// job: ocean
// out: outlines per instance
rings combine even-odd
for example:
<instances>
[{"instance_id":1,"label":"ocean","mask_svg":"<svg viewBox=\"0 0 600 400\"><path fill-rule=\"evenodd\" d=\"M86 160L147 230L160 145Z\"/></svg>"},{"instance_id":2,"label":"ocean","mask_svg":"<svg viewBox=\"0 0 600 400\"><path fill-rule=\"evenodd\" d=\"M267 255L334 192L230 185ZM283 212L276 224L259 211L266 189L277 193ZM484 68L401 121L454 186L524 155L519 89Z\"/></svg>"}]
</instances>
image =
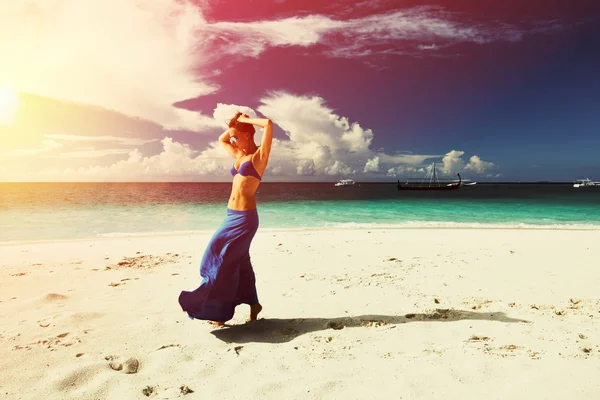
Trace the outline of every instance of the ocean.
<instances>
[{"instance_id":1,"label":"ocean","mask_svg":"<svg viewBox=\"0 0 600 400\"><path fill-rule=\"evenodd\" d=\"M600 229L600 188L573 188L571 184L480 184L463 187L458 191L436 192L397 191L395 183L360 183L345 187L335 187L333 183L273 183L263 182L257 194L260 228L303 228L336 227L340 228L459 227L578 229ZM0 242L47 240L154 234L179 233L216 230L224 216L232 183L0 183Z\"/></svg>"}]
</instances>

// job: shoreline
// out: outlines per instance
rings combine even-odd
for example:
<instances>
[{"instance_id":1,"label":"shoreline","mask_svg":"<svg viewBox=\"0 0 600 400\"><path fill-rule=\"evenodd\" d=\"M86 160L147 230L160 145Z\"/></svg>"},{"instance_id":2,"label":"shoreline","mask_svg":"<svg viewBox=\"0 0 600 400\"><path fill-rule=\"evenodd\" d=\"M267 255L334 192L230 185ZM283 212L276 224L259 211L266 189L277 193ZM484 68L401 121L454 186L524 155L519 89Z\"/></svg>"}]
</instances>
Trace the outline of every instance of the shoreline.
<instances>
[{"instance_id":1,"label":"shoreline","mask_svg":"<svg viewBox=\"0 0 600 400\"><path fill-rule=\"evenodd\" d=\"M392 230L396 231L409 230L426 230L431 231L440 230L444 231L451 230L459 231L463 230L470 231L474 230L489 231L584 231L594 232L600 231L600 225L584 226L576 224L538 225L524 224L506 225L496 224L485 224L477 225L470 223L459 224L450 222L451 226L435 225L431 226L417 225L413 226L400 224L393 224L387 225L383 224L372 226L350 226L335 226L295 227L283 227L277 228L271 227L259 228L259 232L267 233L290 232L314 232L331 231L340 233L370 230L375 231L381 231ZM97 241L106 241L122 239L132 239L164 237L203 236L208 234L212 235L217 228L216 224L214 229L209 229L189 231L116 233L102 234L95 236L49 239L18 240L10 241L0 241L0 247L54 243L82 242Z\"/></svg>"}]
</instances>

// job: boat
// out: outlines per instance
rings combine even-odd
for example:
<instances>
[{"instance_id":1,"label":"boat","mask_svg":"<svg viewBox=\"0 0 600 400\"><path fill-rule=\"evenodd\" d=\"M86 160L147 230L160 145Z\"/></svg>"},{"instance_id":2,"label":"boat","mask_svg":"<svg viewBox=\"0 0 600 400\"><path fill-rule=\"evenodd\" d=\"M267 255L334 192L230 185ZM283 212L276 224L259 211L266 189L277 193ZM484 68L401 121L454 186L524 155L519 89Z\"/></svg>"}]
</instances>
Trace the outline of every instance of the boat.
<instances>
[{"instance_id":1,"label":"boat","mask_svg":"<svg viewBox=\"0 0 600 400\"><path fill-rule=\"evenodd\" d=\"M574 182L573 187L577 188L584 187L600 187L600 182L594 182L592 181L588 178L584 179L579 179Z\"/></svg>"},{"instance_id":2,"label":"boat","mask_svg":"<svg viewBox=\"0 0 600 400\"><path fill-rule=\"evenodd\" d=\"M462 179L460 182L461 182L461 186L473 186L477 184L477 182L469 179ZM454 180L451 182L458 182L460 181L458 180Z\"/></svg>"},{"instance_id":3,"label":"boat","mask_svg":"<svg viewBox=\"0 0 600 400\"><path fill-rule=\"evenodd\" d=\"M355 182L351 179L342 179L335 183L335 186L350 186L355 184Z\"/></svg>"},{"instance_id":4,"label":"boat","mask_svg":"<svg viewBox=\"0 0 600 400\"><path fill-rule=\"evenodd\" d=\"M397 186L397 191L410 190L458 190L462 185L462 179L459 173L457 173L459 180L450 182L442 182L437 176L436 166L435 168L435 162L426 168L428 171L425 177L419 182L415 182L409 183L408 181L402 185L398 179Z\"/></svg>"}]
</instances>

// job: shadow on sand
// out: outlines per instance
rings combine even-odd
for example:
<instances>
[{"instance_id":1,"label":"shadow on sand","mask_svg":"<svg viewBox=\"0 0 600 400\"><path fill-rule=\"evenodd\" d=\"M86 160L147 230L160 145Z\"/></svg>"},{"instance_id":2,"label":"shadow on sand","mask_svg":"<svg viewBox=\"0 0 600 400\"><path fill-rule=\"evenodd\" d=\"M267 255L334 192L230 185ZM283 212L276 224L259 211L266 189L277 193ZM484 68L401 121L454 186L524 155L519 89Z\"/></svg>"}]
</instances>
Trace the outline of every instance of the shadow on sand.
<instances>
[{"instance_id":1,"label":"shadow on sand","mask_svg":"<svg viewBox=\"0 0 600 400\"><path fill-rule=\"evenodd\" d=\"M370 315L364 315L353 317L323 318L273 319L260 319L256 322L240 325L227 325L211 332L217 338L227 343L248 343L252 342L275 343L283 343L288 342L303 334L329 329L338 330L348 327L373 327L406 323L410 322L431 321L448 322L462 320L487 320L508 323L531 322L507 317L503 312L478 312L448 309L438 309L430 313L420 314L408 314L400 316Z\"/></svg>"}]
</instances>

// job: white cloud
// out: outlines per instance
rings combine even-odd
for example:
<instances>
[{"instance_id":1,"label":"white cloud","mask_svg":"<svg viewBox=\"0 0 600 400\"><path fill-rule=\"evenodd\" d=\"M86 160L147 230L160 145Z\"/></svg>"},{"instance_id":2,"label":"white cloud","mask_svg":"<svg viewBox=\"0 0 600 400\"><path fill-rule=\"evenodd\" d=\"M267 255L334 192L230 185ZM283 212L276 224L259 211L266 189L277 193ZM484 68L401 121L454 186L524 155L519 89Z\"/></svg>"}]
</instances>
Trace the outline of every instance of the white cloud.
<instances>
[{"instance_id":1,"label":"white cloud","mask_svg":"<svg viewBox=\"0 0 600 400\"><path fill-rule=\"evenodd\" d=\"M374 151L370 148L374 133L357 123L337 114L319 96L298 96L283 92L276 92L262 98L258 111L272 120L288 136L287 140L273 139L272 152L264 179L274 181L299 180L326 180L350 177L367 180L384 175L398 177L405 175L423 174L427 159L442 157L438 155L401 154L387 154L380 149ZM158 154L146 156L137 148L127 153L127 158L108 165L98 165L73 169L47 171L47 176L58 173L58 180L159 181L180 180L221 181L230 179L229 170L233 161L216 141L209 144L207 148L201 151L167 137L162 140L163 150ZM481 173L493 164L472 156L468 165L461 159L465 152L452 150L443 157L442 166L438 171L449 173L466 169ZM254 117L258 114L248 107L228 104L219 104L214 111L215 119L228 119L239 109ZM102 155L101 150L91 150L98 151L97 156Z\"/></svg>"},{"instance_id":2,"label":"white cloud","mask_svg":"<svg viewBox=\"0 0 600 400\"><path fill-rule=\"evenodd\" d=\"M316 169L315 164L313 159L306 159L304 160L298 160L296 161L297 169L296 167L297 173L297 175L302 176L313 176L317 173Z\"/></svg>"},{"instance_id":3,"label":"white cloud","mask_svg":"<svg viewBox=\"0 0 600 400\"><path fill-rule=\"evenodd\" d=\"M414 42L436 42L421 48L430 50L456 43L468 42L480 44L500 40L519 40L523 33L517 28L506 24L489 26L450 19L450 14L438 8L420 7L346 20L317 15L251 22L207 22L203 13L210 3L206 0L116 0L94 1L65 0L0 1L0 53L3 57L0 82L10 82L16 90L61 100L98 106L158 123L168 129L200 130L224 125L221 116L208 116L174 107L174 103L216 92L220 88L210 79L222 72L213 65L228 53L254 58L270 47L298 46L302 47L321 46L325 54L335 57L364 57L369 55L403 53L402 46L414 49Z\"/></svg>"},{"instance_id":4,"label":"white cloud","mask_svg":"<svg viewBox=\"0 0 600 400\"><path fill-rule=\"evenodd\" d=\"M445 155L442 160L443 166L439 168L440 171L447 174L454 174L463 171L465 167L464 161L461 157L464 155L464 151L452 150Z\"/></svg>"},{"instance_id":5,"label":"white cloud","mask_svg":"<svg viewBox=\"0 0 600 400\"><path fill-rule=\"evenodd\" d=\"M92 142L96 143L105 142L114 143L126 146L137 146L159 141L159 139L151 139L147 140L134 138L107 136L89 136L77 135L55 134L45 134L39 146L27 148L17 148L0 154L7 157L27 157L38 156L59 158L61 157L70 158L101 157L118 154L126 154L130 152L130 149L101 149L87 148L76 151L63 152L57 154L55 150L60 148L64 149L65 143L85 143Z\"/></svg>"},{"instance_id":6,"label":"white cloud","mask_svg":"<svg viewBox=\"0 0 600 400\"><path fill-rule=\"evenodd\" d=\"M398 177L407 175L407 174L411 175L415 172L424 172L424 169L422 168L419 169L412 166L396 166L398 167L393 167L388 169L386 175L392 177Z\"/></svg>"},{"instance_id":7,"label":"white cloud","mask_svg":"<svg viewBox=\"0 0 600 400\"><path fill-rule=\"evenodd\" d=\"M324 171L326 175L335 176L347 176L353 173L354 172L349 166L342 162L338 160L336 160L330 167L326 167Z\"/></svg>"},{"instance_id":8,"label":"white cloud","mask_svg":"<svg viewBox=\"0 0 600 400\"><path fill-rule=\"evenodd\" d=\"M242 112L252 118L258 117L255 111L249 107L231 104L218 103L213 113L213 117L216 122L220 124L219 126L225 129L227 128L227 125L231 118L238 112Z\"/></svg>"},{"instance_id":9,"label":"white cloud","mask_svg":"<svg viewBox=\"0 0 600 400\"><path fill-rule=\"evenodd\" d=\"M357 152L367 151L374 135L370 129L364 129L357 123L350 123L348 118L339 116L333 113L333 110L327 107L323 98L316 96L297 96L283 92L274 92L261 99L262 105L257 108L261 113L273 119L280 128L284 130L292 142L307 150L307 155L312 155L315 150L315 146L328 148L320 151L325 152L334 152L338 151Z\"/></svg>"},{"instance_id":10,"label":"white cloud","mask_svg":"<svg viewBox=\"0 0 600 400\"><path fill-rule=\"evenodd\" d=\"M488 170L497 167L494 163L481 160L479 156L475 155L470 157L469 161L466 165L462 157L465 151L452 150L445 155L442 160L444 166L438 170L447 174L453 174L458 173L464 170L472 171L482 176Z\"/></svg>"},{"instance_id":11,"label":"white cloud","mask_svg":"<svg viewBox=\"0 0 600 400\"><path fill-rule=\"evenodd\" d=\"M128 153L128 157L111 165L105 166L98 165L74 169L68 168L62 171L52 170L46 170L45 175L57 176L65 180L116 181L195 180L209 174L218 174L224 172L223 157L213 158L215 148L208 148L204 154L191 149L188 145L176 142L166 136L162 141L163 147L161 153L151 156L145 156L137 149L132 150Z\"/></svg>"},{"instance_id":12,"label":"white cloud","mask_svg":"<svg viewBox=\"0 0 600 400\"><path fill-rule=\"evenodd\" d=\"M429 7L415 7L415 8L396 11L347 20L335 19L319 15L253 22L218 22L207 27L214 39L225 40L222 52L250 55L256 57L269 47L296 46L308 47L316 44L325 45L325 54L335 57L357 58L380 53L385 54L403 53L400 49L407 42L437 40L445 45L468 42L480 44L496 41L516 41L522 39L523 31L516 27L508 24L490 25L467 23L449 19L450 14L439 8ZM438 48L437 44L417 46L422 50L434 50Z\"/></svg>"},{"instance_id":13,"label":"white cloud","mask_svg":"<svg viewBox=\"0 0 600 400\"><path fill-rule=\"evenodd\" d=\"M481 160L479 156L474 155L470 158L470 162L465 166L465 169L474 171L475 172L479 174L484 174L486 171L495 166L495 164L491 162L488 162Z\"/></svg>"},{"instance_id":14,"label":"white cloud","mask_svg":"<svg viewBox=\"0 0 600 400\"><path fill-rule=\"evenodd\" d=\"M375 158L369 159L365 165L364 170L363 170L365 173L370 172L379 172L379 164L380 158L376 156Z\"/></svg>"},{"instance_id":15,"label":"white cloud","mask_svg":"<svg viewBox=\"0 0 600 400\"><path fill-rule=\"evenodd\" d=\"M99 106L159 123L168 128L183 127L193 129L216 125L214 120L198 113L174 108L172 104L182 100L214 92L218 86L201 80L194 71L207 55L202 36L197 33L207 24L200 9L187 0L150 0L138 1L116 0L92 1L66 0L33 0L29 1L0 1L0 52L3 56L0 80L8 82L17 90L57 99Z\"/></svg>"},{"instance_id":16,"label":"white cloud","mask_svg":"<svg viewBox=\"0 0 600 400\"><path fill-rule=\"evenodd\" d=\"M6 152L0 153L1 156L10 157L23 157L38 156L38 155L50 152L58 148L62 147L62 144L54 140L50 139L46 139L41 141L41 146L30 148L14 149Z\"/></svg>"},{"instance_id":17,"label":"white cloud","mask_svg":"<svg viewBox=\"0 0 600 400\"><path fill-rule=\"evenodd\" d=\"M342 21L335 21L323 16L314 15L300 18L294 17L278 20L251 22L218 22L206 27L207 31L212 33L212 38L225 42L222 52L233 54L243 54L256 57L269 47L288 46L292 45L306 47L319 43L322 39L324 34L333 30L341 28L346 24Z\"/></svg>"},{"instance_id":18,"label":"white cloud","mask_svg":"<svg viewBox=\"0 0 600 400\"><path fill-rule=\"evenodd\" d=\"M136 146L143 145L149 143L157 142L160 139L151 139L147 140L135 138L126 137L104 136L89 136L79 135L57 134L47 134L43 136L53 140L59 141L76 142L112 142L123 145L130 146Z\"/></svg>"},{"instance_id":19,"label":"white cloud","mask_svg":"<svg viewBox=\"0 0 600 400\"><path fill-rule=\"evenodd\" d=\"M441 157L441 155L435 154L427 154L423 155L417 154L389 154L382 152L376 152L377 155L382 163L391 164L417 165L423 164L427 160Z\"/></svg>"},{"instance_id":20,"label":"white cloud","mask_svg":"<svg viewBox=\"0 0 600 400\"><path fill-rule=\"evenodd\" d=\"M48 157L59 158L92 158L103 157L111 155L128 154L132 150L124 149L103 149L99 150L83 150L79 151L63 152L57 155L53 155Z\"/></svg>"}]
</instances>

